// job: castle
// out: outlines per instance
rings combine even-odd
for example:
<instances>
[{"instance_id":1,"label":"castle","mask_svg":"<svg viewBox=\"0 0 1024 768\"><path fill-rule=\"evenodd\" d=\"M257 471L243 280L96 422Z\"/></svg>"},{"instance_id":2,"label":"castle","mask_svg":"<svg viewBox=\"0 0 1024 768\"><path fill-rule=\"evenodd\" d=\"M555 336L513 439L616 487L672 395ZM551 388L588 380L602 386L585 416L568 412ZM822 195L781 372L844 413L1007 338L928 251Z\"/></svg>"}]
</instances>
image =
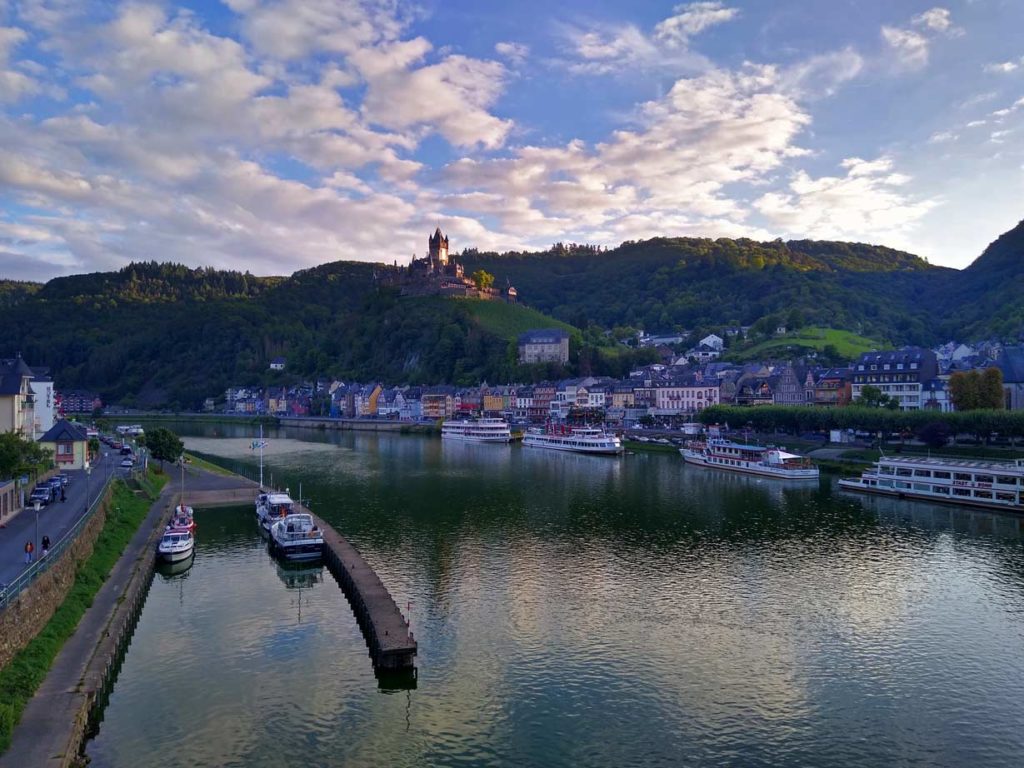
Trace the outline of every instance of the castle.
<instances>
[{"instance_id":1,"label":"castle","mask_svg":"<svg viewBox=\"0 0 1024 768\"><path fill-rule=\"evenodd\" d=\"M432 295L503 300L514 304L517 299L516 289L509 284L504 291L492 287L478 288L472 279L464 275L464 268L457 255L449 253L449 238L437 227L433 235L428 237L428 251L426 257L418 258L414 255L407 269L398 271L390 282L399 286L403 296Z\"/></svg>"}]
</instances>

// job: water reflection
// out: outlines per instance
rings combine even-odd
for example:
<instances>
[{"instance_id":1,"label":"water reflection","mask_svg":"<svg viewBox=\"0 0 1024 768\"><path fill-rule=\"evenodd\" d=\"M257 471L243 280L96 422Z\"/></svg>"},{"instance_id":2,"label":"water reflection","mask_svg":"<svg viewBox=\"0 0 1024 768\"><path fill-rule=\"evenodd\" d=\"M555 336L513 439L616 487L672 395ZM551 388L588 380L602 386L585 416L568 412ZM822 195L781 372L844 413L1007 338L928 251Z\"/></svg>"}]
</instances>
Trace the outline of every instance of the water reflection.
<instances>
[{"instance_id":1,"label":"water reflection","mask_svg":"<svg viewBox=\"0 0 1024 768\"><path fill-rule=\"evenodd\" d=\"M537 765L1015 765L1024 743L1018 718L1024 688L1024 565L1019 520L911 502L836 493L829 478L809 486L686 467L676 455L640 454L611 458L460 444L415 436L281 431L270 435L270 470L356 542L408 615L420 644L417 690L381 697L361 636L341 591L323 572L286 569L268 557L249 509L198 511L202 550L184 584L188 610L178 610L178 582L155 581L103 727L88 751L96 765ZM188 438L252 471L245 427L223 429L228 439ZM177 711L186 713L182 740L150 726ZM185 670L164 669L161 658L186 655Z\"/></svg>"}]
</instances>

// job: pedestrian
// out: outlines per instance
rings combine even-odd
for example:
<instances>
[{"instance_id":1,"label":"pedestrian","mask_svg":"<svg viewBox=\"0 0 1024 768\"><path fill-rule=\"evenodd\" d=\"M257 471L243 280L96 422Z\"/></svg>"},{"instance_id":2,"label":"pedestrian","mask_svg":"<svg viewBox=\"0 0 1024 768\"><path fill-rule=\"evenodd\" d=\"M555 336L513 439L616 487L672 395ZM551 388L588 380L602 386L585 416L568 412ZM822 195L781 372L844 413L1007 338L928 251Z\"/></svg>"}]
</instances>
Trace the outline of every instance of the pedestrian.
<instances>
[{"instance_id":1,"label":"pedestrian","mask_svg":"<svg viewBox=\"0 0 1024 768\"><path fill-rule=\"evenodd\" d=\"M32 560L34 549L34 545L32 541L27 541L24 546L25 556L25 563L27 564L32 562Z\"/></svg>"},{"instance_id":2,"label":"pedestrian","mask_svg":"<svg viewBox=\"0 0 1024 768\"><path fill-rule=\"evenodd\" d=\"M48 536L44 535L41 542L42 548L42 555L43 557L47 556L50 545L50 540Z\"/></svg>"},{"instance_id":3,"label":"pedestrian","mask_svg":"<svg viewBox=\"0 0 1024 768\"><path fill-rule=\"evenodd\" d=\"M65 502L66 500L66 496L64 487L62 485L61 490L60 502Z\"/></svg>"}]
</instances>

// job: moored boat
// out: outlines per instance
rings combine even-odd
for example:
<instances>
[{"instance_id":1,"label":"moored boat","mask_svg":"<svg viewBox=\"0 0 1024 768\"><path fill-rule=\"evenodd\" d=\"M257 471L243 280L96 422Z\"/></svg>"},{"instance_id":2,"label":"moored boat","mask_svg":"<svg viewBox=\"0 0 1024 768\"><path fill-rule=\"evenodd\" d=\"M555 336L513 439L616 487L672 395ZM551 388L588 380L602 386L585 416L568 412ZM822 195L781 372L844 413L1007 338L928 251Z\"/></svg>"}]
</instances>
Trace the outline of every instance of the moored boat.
<instances>
[{"instance_id":1,"label":"moored boat","mask_svg":"<svg viewBox=\"0 0 1024 768\"><path fill-rule=\"evenodd\" d=\"M175 507L175 510L170 522L166 525L167 530L186 530L191 533L195 533L196 525L194 518L194 512L191 506L180 504Z\"/></svg>"},{"instance_id":2,"label":"moored boat","mask_svg":"<svg viewBox=\"0 0 1024 768\"><path fill-rule=\"evenodd\" d=\"M275 521L291 514L294 503L288 493L273 492L261 493L257 498L256 514L261 527L264 531L268 532Z\"/></svg>"},{"instance_id":3,"label":"moored boat","mask_svg":"<svg viewBox=\"0 0 1024 768\"><path fill-rule=\"evenodd\" d=\"M509 425L503 418L482 418L477 420L447 420L442 425L442 439L472 442L492 442L509 443L512 439L511 431Z\"/></svg>"},{"instance_id":4,"label":"moored boat","mask_svg":"<svg viewBox=\"0 0 1024 768\"><path fill-rule=\"evenodd\" d=\"M179 562L192 556L194 548L194 537L188 529L170 529L165 532L158 545L158 558L166 562Z\"/></svg>"},{"instance_id":5,"label":"moored boat","mask_svg":"<svg viewBox=\"0 0 1024 768\"><path fill-rule=\"evenodd\" d=\"M882 456L870 469L866 470L857 478L845 478L838 481L839 487L845 490L1020 512L1024 512L1021 493L1024 486L1024 458L1010 462L927 457L897 456L890 457Z\"/></svg>"},{"instance_id":6,"label":"moored boat","mask_svg":"<svg viewBox=\"0 0 1024 768\"><path fill-rule=\"evenodd\" d=\"M620 438L616 435L594 427L559 427L551 426L547 428L529 428L523 439L524 446L572 452L605 455L616 455L624 452Z\"/></svg>"},{"instance_id":7,"label":"moored boat","mask_svg":"<svg viewBox=\"0 0 1024 768\"><path fill-rule=\"evenodd\" d=\"M712 437L707 440L691 440L680 451L685 462L700 466L711 467L730 471L791 480L818 480L819 469L807 457L787 452L779 448L737 443L718 437Z\"/></svg>"},{"instance_id":8,"label":"moored boat","mask_svg":"<svg viewBox=\"0 0 1024 768\"><path fill-rule=\"evenodd\" d=\"M273 522L270 529L270 545L273 550L287 560L313 560L322 556L324 542L323 533L315 523L311 515L306 513L292 513Z\"/></svg>"}]
</instances>

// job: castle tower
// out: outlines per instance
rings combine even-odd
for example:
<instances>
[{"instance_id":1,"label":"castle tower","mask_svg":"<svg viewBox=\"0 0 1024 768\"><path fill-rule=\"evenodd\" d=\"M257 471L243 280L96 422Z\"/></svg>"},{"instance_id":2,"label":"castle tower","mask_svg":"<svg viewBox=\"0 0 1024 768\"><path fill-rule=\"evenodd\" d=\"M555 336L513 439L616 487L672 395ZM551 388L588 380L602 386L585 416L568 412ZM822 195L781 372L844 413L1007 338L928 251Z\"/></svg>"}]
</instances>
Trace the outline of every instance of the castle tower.
<instances>
[{"instance_id":1,"label":"castle tower","mask_svg":"<svg viewBox=\"0 0 1024 768\"><path fill-rule=\"evenodd\" d=\"M428 238L429 252L429 257L431 261L441 268L448 266L448 253L449 241L447 237L443 235L438 226L434 234Z\"/></svg>"}]
</instances>

